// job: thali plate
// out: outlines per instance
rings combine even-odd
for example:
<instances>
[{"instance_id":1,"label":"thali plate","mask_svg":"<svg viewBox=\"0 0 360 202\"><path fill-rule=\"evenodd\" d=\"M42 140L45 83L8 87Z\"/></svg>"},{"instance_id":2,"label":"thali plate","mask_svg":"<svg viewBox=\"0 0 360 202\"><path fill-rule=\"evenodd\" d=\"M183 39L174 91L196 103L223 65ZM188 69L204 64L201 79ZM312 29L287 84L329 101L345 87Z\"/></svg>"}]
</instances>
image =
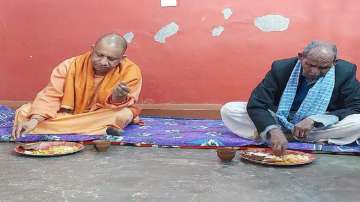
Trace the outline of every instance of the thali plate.
<instances>
[{"instance_id":1,"label":"thali plate","mask_svg":"<svg viewBox=\"0 0 360 202\"><path fill-rule=\"evenodd\" d=\"M275 157L272 153L272 149L268 148L248 148L241 151L240 152L240 157L245 160L248 161L255 163L266 165L277 166L296 166L309 164L313 162L316 158L314 154L291 150L286 150L286 155L280 159Z\"/></svg>"},{"instance_id":2,"label":"thali plate","mask_svg":"<svg viewBox=\"0 0 360 202\"><path fill-rule=\"evenodd\" d=\"M42 141L44 142L40 142L23 144L16 146L14 150L16 153L29 156L44 157L49 157L66 155L75 153L80 151L84 149L86 147L82 144L74 142L56 141Z\"/></svg>"}]
</instances>

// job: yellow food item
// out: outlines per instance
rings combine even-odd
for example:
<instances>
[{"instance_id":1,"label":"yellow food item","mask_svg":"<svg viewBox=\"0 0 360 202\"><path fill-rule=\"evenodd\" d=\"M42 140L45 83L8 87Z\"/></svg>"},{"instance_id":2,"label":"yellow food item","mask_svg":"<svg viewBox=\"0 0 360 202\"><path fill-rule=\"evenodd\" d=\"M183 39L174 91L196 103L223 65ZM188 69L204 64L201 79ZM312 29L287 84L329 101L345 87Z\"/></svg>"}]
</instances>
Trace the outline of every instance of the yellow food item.
<instances>
[{"instance_id":1,"label":"yellow food item","mask_svg":"<svg viewBox=\"0 0 360 202\"><path fill-rule=\"evenodd\" d=\"M31 153L31 154L36 155L50 155L63 154L70 153L74 152L78 150L78 147L74 146L70 146L60 145L58 146L52 146L47 149L34 150L30 151L26 151L26 153L32 152Z\"/></svg>"},{"instance_id":2,"label":"yellow food item","mask_svg":"<svg viewBox=\"0 0 360 202\"><path fill-rule=\"evenodd\" d=\"M266 157L265 157L264 161L267 162L278 162L286 164L299 163L305 162L309 160L309 157L307 155L297 154L286 154L286 155L279 157L274 155L270 155Z\"/></svg>"},{"instance_id":3,"label":"yellow food item","mask_svg":"<svg viewBox=\"0 0 360 202\"><path fill-rule=\"evenodd\" d=\"M253 160L260 161L267 163L286 164L302 163L306 162L310 160L309 158L310 157L305 154L287 154L281 157L273 155L273 154L265 152L249 151L243 154L245 157Z\"/></svg>"}]
</instances>

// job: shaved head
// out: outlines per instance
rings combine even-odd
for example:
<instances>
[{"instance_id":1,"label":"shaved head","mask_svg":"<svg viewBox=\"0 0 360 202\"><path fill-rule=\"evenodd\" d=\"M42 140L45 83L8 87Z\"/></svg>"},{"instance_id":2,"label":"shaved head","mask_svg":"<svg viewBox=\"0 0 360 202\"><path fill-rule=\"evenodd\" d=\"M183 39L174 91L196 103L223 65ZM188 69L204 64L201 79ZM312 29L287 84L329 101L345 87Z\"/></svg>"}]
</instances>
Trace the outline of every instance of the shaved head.
<instances>
[{"instance_id":1,"label":"shaved head","mask_svg":"<svg viewBox=\"0 0 360 202\"><path fill-rule=\"evenodd\" d=\"M96 74L100 75L104 75L112 69L121 64L121 60L125 58L124 54L127 48L127 43L125 39L121 35L114 33L109 33L111 34L106 34L100 37L96 42L94 47L92 51L91 58L92 64Z\"/></svg>"},{"instance_id":2,"label":"shaved head","mask_svg":"<svg viewBox=\"0 0 360 202\"><path fill-rule=\"evenodd\" d=\"M102 36L97 40L95 44L95 48L98 47L103 47L105 46L111 48L117 49L122 51L123 54L126 51L127 47L127 43L125 39L120 35L116 33L110 33Z\"/></svg>"}]
</instances>

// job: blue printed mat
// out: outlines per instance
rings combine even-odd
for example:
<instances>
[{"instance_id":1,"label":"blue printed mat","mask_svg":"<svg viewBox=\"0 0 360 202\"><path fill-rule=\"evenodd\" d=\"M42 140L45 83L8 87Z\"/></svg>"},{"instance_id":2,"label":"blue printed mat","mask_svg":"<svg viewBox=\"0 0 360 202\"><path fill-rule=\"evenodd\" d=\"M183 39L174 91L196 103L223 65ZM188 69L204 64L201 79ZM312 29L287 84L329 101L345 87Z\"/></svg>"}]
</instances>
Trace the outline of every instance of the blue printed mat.
<instances>
[{"instance_id":1,"label":"blue printed mat","mask_svg":"<svg viewBox=\"0 0 360 202\"><path fill-rule=\"evenodd\" d=\"M208 148L225 147L264 146L257 142L239 137L228 130L223 124L222 120L187 119L166 118L152 117L142 117L144 124L143 126L135 125L129 125L125 130L123 136L104 136L109 139L115 144L125 145L144 146L174 147L187 148ZM360 146L356 144L341 146L326 144L317 144L294 142L289 142L288 149L325 152L334 153L360 153ZM70 141L87 142L102 138L103 136L92 136L84 134L64 134L56 135L49 134L45 135L26 135L17 141L28 142L61 140L64 141ZM11 134L14 116L14 111L8 107L0 105L0 142L8 142L12 141Z\"/></svg>"}]
</instances>

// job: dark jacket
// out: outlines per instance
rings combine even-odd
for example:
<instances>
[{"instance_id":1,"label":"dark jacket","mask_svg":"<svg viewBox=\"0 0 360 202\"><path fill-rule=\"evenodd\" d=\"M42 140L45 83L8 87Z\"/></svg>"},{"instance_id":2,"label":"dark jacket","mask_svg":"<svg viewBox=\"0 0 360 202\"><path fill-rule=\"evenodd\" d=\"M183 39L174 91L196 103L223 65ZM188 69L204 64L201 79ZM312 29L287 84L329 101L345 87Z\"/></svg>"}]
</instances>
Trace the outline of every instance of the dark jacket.
<instances>
[{"instance_id":1,"label":"dark jacket","mask_svg":"<svg viewBox=\"0 0 360 202\"><path fill-rule=\"evenodd\" d=\"M259 133L263 131L268 126L276 123L273 117L268 110L276 112L279 104L280 99L293 69L298 59L296 58L290 58L288 59L278 60L272 63L271 69L262 81L253 91L248 102L247 111L251 119L254 123ZM344 60L337 60L335 66L335 83L330 102L327 110L329 114L336 115L341 120L351 114L360 113L360 85L356 78L356 65L355 65Z\"/></svg>"}]
</instances>

